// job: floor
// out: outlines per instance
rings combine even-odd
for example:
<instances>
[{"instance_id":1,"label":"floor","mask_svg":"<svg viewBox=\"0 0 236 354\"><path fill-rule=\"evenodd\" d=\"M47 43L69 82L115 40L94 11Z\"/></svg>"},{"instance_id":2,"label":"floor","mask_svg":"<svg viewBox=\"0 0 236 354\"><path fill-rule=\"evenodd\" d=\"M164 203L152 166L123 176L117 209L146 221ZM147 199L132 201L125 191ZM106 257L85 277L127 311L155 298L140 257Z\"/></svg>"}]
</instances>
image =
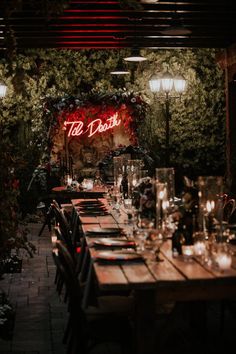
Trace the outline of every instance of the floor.
<instances>
[{"instance_id":1,"label":"floor","mask_svg":"<svg viewBox=\"0 0 236 354\"><path fill-rule=\"evenodd\" d=\"M54 276L55 278L55 267L51 253L52 245L48 230L46 228L40 237L37 236L41 226L41 223L33 223L29 224L30 231L29 238L35 245L37 249L36 253L33 258L25 258L23 261L22 273L5 274L4 279L0 281L0 287L8 294L10 302L15 306L16 314L14 331L12 340L4 340L0 339L0 354L65 354L66 350L62 343L62 337L67 315L66 306L55 291ZM198 341L198 334L188 327L189 322L185 320L184 315L186 307L184 309L179 306L179 312L173 319L170 326L167 327L164 335L165 341L161 351L156 351L161 354L193 354L201 352L201 354L227 354L235 351L230 350L230 345L236 347L235 341L236 325L236 305L233 311L226 305L225 316L225 324L223 330L220 326L222 322L220 317L222 308L220 303L211 303L207 305L207 320L208 328L207 335L204 341ZM113 348L103 348L97 351L101 354L117 354L117 350ZM157 330L157 335L160 335L161 331Z\"/></svg>"},{"instance_id":2,"label":"floor","mask_svg":"<svg viewBox=\"0 0 236 354\"><path fill-rule=\"evenodd\" d=\"M28 238L34 243L37 249L36 253L33 258L24 258L21 273L5 274L4 279L0 281L0 287L8 294L10 302L15 306L16 314L14 332L12 340L0 340L0 354L6 354L10 353L15 354L65 354L65 349L61 342L66 318L66 309L65 305L59 298L55 290L54 280L55 274L55 266L51 254L51 241L47 228L39 238L37 237L41 224L33 223L29 225L30 233Z\"/></svg>"}]
</instances>

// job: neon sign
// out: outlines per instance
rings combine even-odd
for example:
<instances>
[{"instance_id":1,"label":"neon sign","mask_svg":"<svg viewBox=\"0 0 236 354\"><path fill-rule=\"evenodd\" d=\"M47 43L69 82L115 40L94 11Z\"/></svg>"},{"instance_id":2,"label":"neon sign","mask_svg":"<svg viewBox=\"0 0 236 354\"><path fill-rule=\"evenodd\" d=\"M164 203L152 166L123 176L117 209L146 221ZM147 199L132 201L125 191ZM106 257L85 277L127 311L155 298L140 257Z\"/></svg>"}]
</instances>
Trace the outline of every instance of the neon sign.
<instances>
[{"instance_id":1,"label":"neon sign","mask_svg":"<svg viewBox=\"0 0 236 354\"><path fill-rule=\"evenodd\" d=\"M88 137L92 137L94 134L98 133L102 133L115 127L120 125L122 119L118 119L118 113L115 113L114 115L109 118L104 122L103 123L101 119L96 119L91 122L86 126L82 120L72 121L66 121L65 120L64 125L66 129L68 125L69 126L68 137L71 137L83 135L87 133L88 133Z\"/></svg>"}]
</instances>

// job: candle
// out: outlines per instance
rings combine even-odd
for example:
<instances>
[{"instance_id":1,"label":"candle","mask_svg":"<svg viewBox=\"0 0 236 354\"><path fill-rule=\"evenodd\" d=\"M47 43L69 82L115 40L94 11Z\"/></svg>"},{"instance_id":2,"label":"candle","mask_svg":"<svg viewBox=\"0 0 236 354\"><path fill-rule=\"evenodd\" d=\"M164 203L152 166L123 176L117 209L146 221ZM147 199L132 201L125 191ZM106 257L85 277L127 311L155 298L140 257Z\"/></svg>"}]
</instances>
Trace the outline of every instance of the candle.
<instances>
[{"instance_id":1,"label":"candle","mask_svg":"<svg viewBox=\"0 0 236 354\"><path fill-rule=\"evenodd\" d=\"M193 246L191 245L183 245L182 248L182 254L185 259L190 259L193 255L194 251L193 253Z\"/></svg>"},{"instance_id":2,"label":"candle","mask_svg":"<svg viewBox=\"0 0 236 354\"><path fill-rule=\"evenodd\" d=\"M119 191L120 191L122 179L122 175L119 175L117 179L117 187Z\"/></svg>"},{"instance_id":3,"label":"candle","mask_svg":"<svg viewBox=\"0 0 236 354\"><path fill-rule=\"evenodd\" d=\"M56 246L57 240L57 236L53 235L51 236L51 240L53 248L57 247Z\"/></svg>"},{"instance_id":4,"label":"candle","mask_svg":"<svg viewBox=\"0 0 236 354\"><path fill-rule=\"evenodd\" d=\"M160 216L160 220L162 223L163 217L163 203L164 191L160 191L159 196L159 200Z\"/></svg>"},{"instance_id":5,"label":"candle","mask_svg":"<svg viewBox=\"0 0 236 354\"><path fill-rule=\"evenodd\" d=\"M84 179L83 183L83 187L88 190L92 190L93 188L93 180L91 179Z\"/></svg>"},{"instance_id":6,"label":"candle","mask_svg":"<svg viewBox=\"0 0 236 354\"><path fill-rule=\"evenodd\" d=\"M199 241L201 240L195 242L193 247L194 251L194 254L197 256L201 256L205 254L206 250L206 245L204 241Z\"/></svg>"},{"instance_id":7,"label":"candle","mask_svg":"<svg viewBox=\"0 0 236 354\"><path fill-rule=\"evenodd\" d=\"M72 178L69 174L67 177L67 186L71 186L72 182Z\"/></svg>"},{"instance_id":8,"label":"candle","mask_svg":"<svg viewBox=\"0 0 236 354\"><path fill-rule=\"evenodd\" d=\"M231 268L232 260L232 258L230 254L222 252L219 252L216 256L216 258L215 259L221 271L222 270L227 270Z\"/></svg>"},{"instance_id":9,"label":"candle","mask_svg":"<svg viewBox=\"0 0 236 354\"><path fill-rule=\"evenodd\" d=\"M137 179L134 177L133 176L132 185L135 187L137 183Z\"/></svg>"}]
</instances>

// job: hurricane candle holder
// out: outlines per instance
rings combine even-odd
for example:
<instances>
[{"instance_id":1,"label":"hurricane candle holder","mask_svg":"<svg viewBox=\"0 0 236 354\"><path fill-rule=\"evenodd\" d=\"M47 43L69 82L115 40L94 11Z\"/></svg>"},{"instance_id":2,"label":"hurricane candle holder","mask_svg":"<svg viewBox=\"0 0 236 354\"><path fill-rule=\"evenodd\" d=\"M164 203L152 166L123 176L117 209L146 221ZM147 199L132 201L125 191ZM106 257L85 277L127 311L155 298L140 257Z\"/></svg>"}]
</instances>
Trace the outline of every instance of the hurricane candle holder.
<instances>
[{"instance_id":1,"label":"hurricane candle holder","mask_svg":"<svg viewBox=\"0 0 236 354\"><path fill-rule=\"evenodd\" d=\"M132 197L133 190L140 180L141 178L141 171L142 161L137 159L131 159L127 161L127 167L128 185L128 191L129 197Z\"/></svg>"},{"instance_id":2,"label":"hurricane candle holder","mask_svg":"<svg viewBox=\"0 0 236 354\"><path fill-rule=\"evenodd\" d=\"M199 223L200 229L210 235L215 231L216 231L222 235L223 202L222 200L223 192L223 178L220 176L198 176L199 198Z\"/></svg>"},{"instance_id":3,"label":"hurricane candle holder","mask_svg":"<svg viewBox=\"0 0 236 354\"><path fill-rule=\"evenodd\" d=\"M163 227L163 223L166 217L167 208L168 204L167 197L167 187L166 183L164 183L156 182L156 228L158 228L158 229Z\"/></svg>"},{"instance_id":4,"label":"hurricane candle holder","mask_svg":"<svg viewBox=\"0 0 236 354\"><path fill-rule=\"evenodd\" d=\"M114 187L116 187L119 191L121 183L123 174L123 160L124 160L122 156L115 156L117 157L113 157L113 161L114 177Z\"/></svg>"},{"instance_id":5,"label":"hurricane candle holder","mask_svg":"<svg viewBox=\"0 0 236 354\"><path fill-rule=\"evenodd\" d=\"M159 183L164 183L166 187L166 206L168 210L172 210L174 209L175 199L175 173L174 168L157 168L156 171L156 182Z\"/></svg>"}]
</instances>

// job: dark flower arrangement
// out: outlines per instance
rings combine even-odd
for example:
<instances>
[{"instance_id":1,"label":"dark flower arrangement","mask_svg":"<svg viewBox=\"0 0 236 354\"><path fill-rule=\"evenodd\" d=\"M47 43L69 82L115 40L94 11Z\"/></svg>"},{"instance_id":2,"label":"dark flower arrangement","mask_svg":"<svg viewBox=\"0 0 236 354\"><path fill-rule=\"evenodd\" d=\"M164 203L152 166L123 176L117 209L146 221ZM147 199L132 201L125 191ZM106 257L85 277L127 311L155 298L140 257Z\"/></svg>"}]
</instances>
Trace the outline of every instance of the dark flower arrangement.
<instances>
[{"instance_id":1,"label":"dark flower arrangement","mask_svg":"<svg viewBox=\"0 0 236 354\"><path fill-rule=\"evenodd\" d=\"M136 186L133 192L133 194L134 206L139 210L140 214L141 217L155 220L156 216L156 201L155 184L154 182L155 180L149 177L144 177L146 178L141 179L140 183Z\"/></svg>"}]
</instances>

